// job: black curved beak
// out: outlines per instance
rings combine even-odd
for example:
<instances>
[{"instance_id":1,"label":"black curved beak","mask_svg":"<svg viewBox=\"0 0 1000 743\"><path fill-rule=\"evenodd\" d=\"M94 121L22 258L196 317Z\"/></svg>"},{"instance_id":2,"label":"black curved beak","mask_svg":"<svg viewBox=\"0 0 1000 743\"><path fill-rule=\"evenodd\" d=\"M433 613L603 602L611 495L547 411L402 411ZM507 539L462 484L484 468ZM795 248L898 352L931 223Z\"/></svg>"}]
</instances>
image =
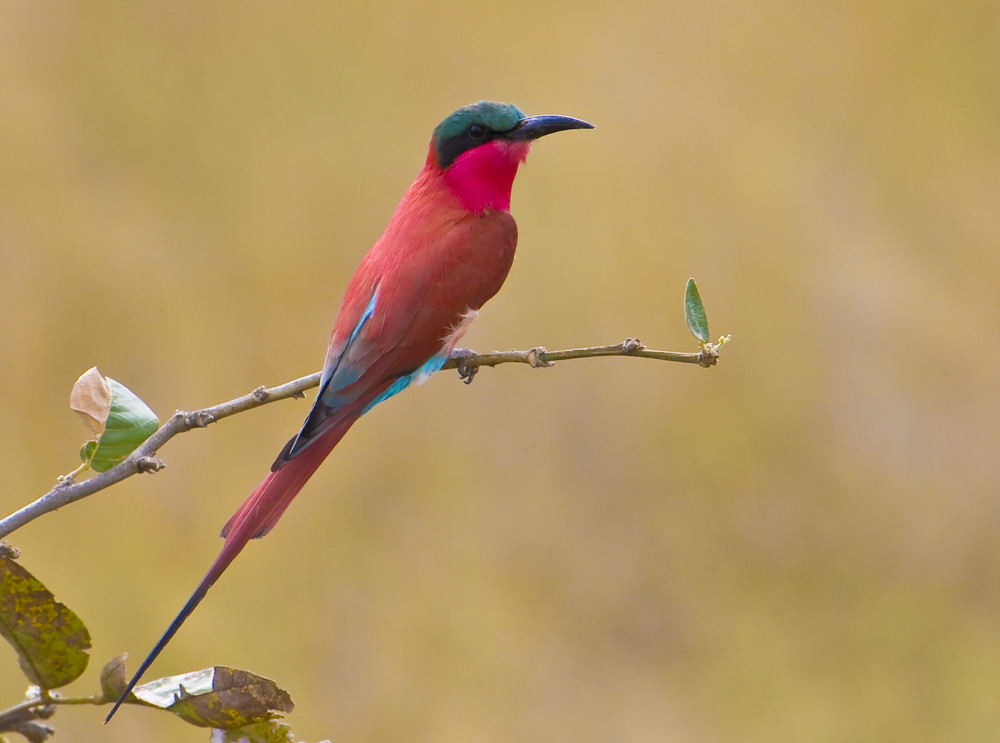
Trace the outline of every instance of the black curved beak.
<instances>
[{"instance_id":1,"label":"black curved beak","mask_svg":"<svg viewBox=\"0 0 1000 743\"><path fill-rule=\"evenodd\" d=\"M526 117L520 120L513 129L502 134L503 138L512 141L527 141L534 140L552 133L573 129L591 129L596 128L591 124L582 120L567 116L557 115L540 115Z\"/></svg>"}]
</instances>

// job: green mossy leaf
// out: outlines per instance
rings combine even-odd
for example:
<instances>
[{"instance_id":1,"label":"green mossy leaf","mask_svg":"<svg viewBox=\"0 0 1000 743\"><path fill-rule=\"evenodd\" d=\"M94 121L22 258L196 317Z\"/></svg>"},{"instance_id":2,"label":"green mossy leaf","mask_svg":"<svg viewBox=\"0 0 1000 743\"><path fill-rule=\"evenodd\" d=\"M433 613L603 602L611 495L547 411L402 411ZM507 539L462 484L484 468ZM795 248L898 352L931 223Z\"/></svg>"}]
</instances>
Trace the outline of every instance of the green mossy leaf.
<instances>
[{"instance_id":1,"label":"green mossy leaf","mask_svg":"<svg viewBox=\"0 0 1000 743\"><path fill-rule=\"evenodd\" d=\"M706 314L697 286L693 278L689 278L686 287L684 304L686 320L689 328L696 338L703 343L708 343L711 337Z\"/></svg>"},{"instance_id":2,"label":"green mossy leaf","mask_svg":"<svg viewBox=\"0 0 1000 743\"><path fill-rule=\"evenodd\" d=\"M139 703L168 710L191 724L226 730L233 730L272 719L277 712L291 712L294 706L289 694L270 680L246 671L220 666L181 675L163 678L135 688L133 693Z\"/></svg>"},{"instance_id":3,"label":"green mossy leaf","mask_svg":"<svg viewBox=\"0 0 1000 743\"><path fill-rule=\"evenodd\" d=\"M294 737L288 725L275 720L265 720L248 726L229 730L217 729L211 739L212 743L294 743Z\"/></svg>"},{"instance_id":4,"label":"green mossy leaf","mask_svg":"<svg viewBox=\"0 0 1000 743\"><path fill-rule=\"evenodd\" d=\"M6 556L0 556L0 634L17 649L20 667L31 682L47 690L61 687L78 678L86 669L89 658L87 651L91 646L89 632L78 616L63 604L55 600L51 592L19 564Z\"/></svg>"}]
</instances>

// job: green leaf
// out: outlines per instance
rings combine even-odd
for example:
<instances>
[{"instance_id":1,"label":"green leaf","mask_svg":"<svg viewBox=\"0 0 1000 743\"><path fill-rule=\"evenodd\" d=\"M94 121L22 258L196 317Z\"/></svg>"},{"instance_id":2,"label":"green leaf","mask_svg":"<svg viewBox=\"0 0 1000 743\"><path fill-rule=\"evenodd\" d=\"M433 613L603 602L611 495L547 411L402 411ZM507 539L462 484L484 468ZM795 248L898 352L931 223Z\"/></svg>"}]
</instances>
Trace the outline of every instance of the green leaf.
<instances>
[{"instance_id":1,"label":"green leaf","mask_svg":"<svg viewBox=\"0 0 1000 743\"><path fill-rule=\"evenodd\" d=\"M289 694L270 680L247 671L219 666L161 679L134 688L133 694L140 703L165 709L194 725L229 730L240 728L273 718L277 712L289 712L295 707Z\"/></svg>"},{"instance_id":2,"label":"green leaf","mask_svg":"<svg viewBox=\"0 0 1000 743\"><path fill-rule=\"evenodd\" d=\"M711 338L706 313L697 286L693 278L689 278L686 287L684 304L686 320L689 328L696 338L703 343L708 343Z\"/></svg>"},{"instance_id":3,"label":"green leaf","mask_svg":"<svg viewBox=\"0 0 1000 743\"><path fill-rule=\"evenodd\" d=\"M98 442L93 440L85 443L81 448L80 452L81 462L90 463L93 458L98 446Z\"/></svg>"},{"instance_id":4,"label":"green leaf","mask_svg":"<svg viewBox=\"0 0 1000 743\"><path fill-rule=\"evenodd\" d=\"M87 651L91 646L89 633L80 618L63 604L55 600L51 592L19 564L4 554L0 559L0 633L18 652L20 667L31 682L47 690L61 687L76 679L85 671L89 658Z\"/></svg>"},{"instance_id":5,"label":"green leaf","mask_svg":"<svg viewBox=\"0 0 1000 743\"><path fill-rule=\"evenodd\" d=\"M219 735L211 737L212 743L294 743L294 737L288 725L275 720L266 720L247 726L230 730L218 730Z\"/></svg>"},{"instance_id":6,"label":"green leaf","mask_svg":"<svg viewBox=\"0 0 1000 743\"><path fill-rule=\"evenodd\" d=\"M115 380L102 375L94 366L82 375L74 386L70 401L71 406L81 417L94 435L94 440L85 444L81 450L81 459L98 472L103 472L117 465L158 429L159 423L157 416L146 404L129 389Z\"/></svg>"}]
</instances>

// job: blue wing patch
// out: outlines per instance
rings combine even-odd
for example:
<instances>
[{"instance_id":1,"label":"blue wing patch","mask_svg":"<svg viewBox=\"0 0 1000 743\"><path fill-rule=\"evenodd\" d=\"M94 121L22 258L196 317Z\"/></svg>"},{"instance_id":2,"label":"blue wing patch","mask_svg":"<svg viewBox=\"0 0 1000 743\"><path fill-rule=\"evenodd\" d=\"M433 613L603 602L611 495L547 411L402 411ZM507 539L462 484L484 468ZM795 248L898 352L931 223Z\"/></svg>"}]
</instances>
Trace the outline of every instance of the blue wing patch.
<instances>
[{"instance_id":1,"label":"blue wing patch","mask_svg":"<svg viewBox=\"0 0 1000 743\"><path fill-rule=\"evenodd\" d=\"M338 393L358 380L364 368L354 367L344 359L374 313L377 303L378 291L376 287L368 304L334 361L325 368L321 377L318 395L299 433L290 439L272 466L272 471L276 470L303 450L313 441L313 435L329 416L330 411L340 408L342 404L348 401Z\"/></svg>"},{"instance_id":2,"label":"blue wing patch","mask_svg":"<svg viewBox=\"0 0 1000 743\"><path fill-rule=\"evenodd\" d=\"M352 366L345 358L350 352L353 345L374 313L377 304L378 290L377 286L365 310L346 341L335 363L330 364L321 377L320 390L317 401L321 400L329 408L337 408L346 401L337 394L344 389L357 381L365 369Z\"/></svg>"},{"instance_id":3,"label":"blue wing patch","mask_svg":"<svg viewBox=\"0 0 1000 743\"><path fill-rule=\"evenodd\" d=\"M376 287L366 308L336 356L328 365L321 378L319 393L301 431L290 440L276 460L271 469L277 469L311 444L325 422L341 408L354 401L353 392L345 392L361 378L367 368L367 364L351 362L364 357L366 341L360 337L366 325L374 315L378 302L378 287ZM413 372L396 378L386 389L365 406L361 413L363 415L380 403L401 392L414 383L419 384L435 372L440 370L448 359L449 353L445 352L432 357Z\"/></svg>"}]
</instances>

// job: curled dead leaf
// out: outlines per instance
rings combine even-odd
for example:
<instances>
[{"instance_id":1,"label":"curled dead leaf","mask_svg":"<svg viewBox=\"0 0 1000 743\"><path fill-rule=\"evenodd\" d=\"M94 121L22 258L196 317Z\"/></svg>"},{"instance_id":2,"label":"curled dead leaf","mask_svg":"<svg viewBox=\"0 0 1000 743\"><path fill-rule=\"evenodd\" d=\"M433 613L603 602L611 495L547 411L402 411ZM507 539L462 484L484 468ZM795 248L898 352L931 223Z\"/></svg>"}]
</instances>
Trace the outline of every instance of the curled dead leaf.
<instances>
[{"instance_id":1,"label":"curled dead leaf","mask_svg":"<svg viewBox=\"0 0 1000 743\"><path fill-rule=\"evenodd\" d=\"M111 385L95 366L89 369L80 376L74 385L70 397L70 407L77 413L94 436L99 437L104 431L106 422L111 409L112 395Z\"/></svg>"}]
</instances>

